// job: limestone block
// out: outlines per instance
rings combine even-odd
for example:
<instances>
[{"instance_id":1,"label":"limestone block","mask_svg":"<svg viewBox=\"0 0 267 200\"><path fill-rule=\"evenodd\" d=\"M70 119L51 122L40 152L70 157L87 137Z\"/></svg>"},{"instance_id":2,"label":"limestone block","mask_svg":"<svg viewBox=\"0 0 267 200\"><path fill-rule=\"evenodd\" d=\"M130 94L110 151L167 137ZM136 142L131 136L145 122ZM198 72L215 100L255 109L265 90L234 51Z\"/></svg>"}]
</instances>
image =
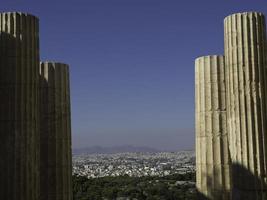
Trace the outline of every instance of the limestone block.
<instances>
[{"instance_id":1,"label":"limestone block","mask_svg":"<svg viewBox=\"0 0 267 200\"><path fill-rule=\"evenodd\" d=\"M266 68L267 64L266 59L266 34L265 19L263 14L254 12L247 12L245 13L239 13L231 15L225 18L224 23L225 47L226 77L226 88L228 131L229 141L229 145L232 163L233 179L233 198L246 197L247 200L252 199L267 199L266 193L267 187L266 188L267 158L267 118L266 114L267 98L267 79Z\"/></svg>"},{"instance_id":2,"label":"limestone block","mask_svg":"<svg viewBox=\"0 0 267 200\"><path fill-rule=\"evenodd\" d=\"M197 171L196 182L198 191L204 196L209 199L224 200L230 199L230 190L231 186L230 175L230 161L228 147L226 115L226 101L225 78L225 73L224 56L203 56L195 60L195 91L196 139L196 167Z\"/></svg>"}]
</instances>

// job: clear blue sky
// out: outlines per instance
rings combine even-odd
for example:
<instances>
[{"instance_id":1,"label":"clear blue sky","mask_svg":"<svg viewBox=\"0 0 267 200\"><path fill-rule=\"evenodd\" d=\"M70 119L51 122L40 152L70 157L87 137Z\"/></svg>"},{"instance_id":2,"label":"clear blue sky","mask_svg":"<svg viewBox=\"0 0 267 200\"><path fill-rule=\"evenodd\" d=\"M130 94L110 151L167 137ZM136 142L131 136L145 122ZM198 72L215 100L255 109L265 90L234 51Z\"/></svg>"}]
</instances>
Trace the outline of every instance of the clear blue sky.
<instances>
[{"instance_id":1,"label":"clear blue sky","mask_svg":"<svg viewBox=\"0 0 267 200\"><path fill-rule=\"evenodd\" d=\"M3 0L0 7L2 11L20 11L32 13L40 18L40 32L41 56L42 60L54 60L68 63L71 67L72 131L73 132L73 148L97 145L106 146L112 146L129 144L153 147L170 150L179 149L194 149L194 59L199 56L210 54L223 54L223 21L224 17L235 12L246 11L260 11L267 14L267 0L261 0L141 0Z\"/></svg>"}]
</instances>

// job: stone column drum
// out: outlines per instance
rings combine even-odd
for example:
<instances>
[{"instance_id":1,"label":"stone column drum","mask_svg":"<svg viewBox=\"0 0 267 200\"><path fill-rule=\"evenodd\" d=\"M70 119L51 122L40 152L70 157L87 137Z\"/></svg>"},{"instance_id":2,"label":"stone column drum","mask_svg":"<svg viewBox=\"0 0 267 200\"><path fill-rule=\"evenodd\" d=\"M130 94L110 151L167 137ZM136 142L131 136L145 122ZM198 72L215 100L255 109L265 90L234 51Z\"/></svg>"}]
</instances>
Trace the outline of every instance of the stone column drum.
<instances>
[{"instance_id":1,"label":"stone column drum","mask_svg":"<svg viewBox=\"0 0 267 200\"><path fill-rule=\"evenodd\" d=\"M39 200L39 149L38 104L39 48L39 25L38 18L32 15L16 12L0 13L0 173L0 199L7 200Z\"/></svg>"},{"instance_id":2,"label":"stone column drum","mask_svg":"<svg viewBox=\"0 0 267 200\"><path fill-rule=\"evenodd\" d=\"M267 108L267 100L266 96L267 92L267 87L266 83L267 79L266 69L267 65L266 60L266 34L265 19L263 14L254 12L247 12L245 13L239 13L231 15L225 18L224 23L225 45L226 72L227 92L227 109L229 144L231 155L233 175L233 199L267 199L266 192L266 174L267 170L266 166L267 156Z\"/></svg>"},{"instance_id":3,"label":"stone column drum","mask_svg":"<svg viewBox=\"0 0 267 200\"><path fill-rule=\"evenodd\" d=\"M70 97L69 74L68 65L54 62L44 62L40 64L40 108L41 134L40 138L41 152L41 165L40 169L41 177L41 200L72 200L72 163L71 140L71 131L70 108Z\"/></svg>"},{"instance_id":4,"label":"stone column drum","mask_svg":"<svg viewBox=\"0 0 267 200\"><path fill-rule=\"evenodd\" d=\"M226 111L225 71L224 57L215 55L213 56L206 56L195 59L195 106L196 111L195 115L196 125L196 168L197 172L196 179L199 195L198 199L203 199L226 200L230 199L230 190L231 186L229 166L230 166L230 162L228 146L227 132Z\"/></svg>"}]
</instances>

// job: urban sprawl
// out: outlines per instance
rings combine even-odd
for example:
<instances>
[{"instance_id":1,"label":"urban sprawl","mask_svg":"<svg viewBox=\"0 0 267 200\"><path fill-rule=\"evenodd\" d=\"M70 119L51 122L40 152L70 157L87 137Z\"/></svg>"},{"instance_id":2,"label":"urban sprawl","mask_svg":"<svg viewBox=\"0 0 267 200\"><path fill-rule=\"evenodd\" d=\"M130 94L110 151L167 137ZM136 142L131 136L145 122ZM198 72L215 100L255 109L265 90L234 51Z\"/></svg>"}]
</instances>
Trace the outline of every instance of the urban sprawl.
<instances>
[{"instance_id":1,"label":"urban sprawl","mask_svg":"<svg viewBox=\"0 0 267 200\"><path fill-rule=\"evenodd\" d=\"M91 154L73 155L73 174L80 176L85 176L89 178L96 178L108 176L119 176L126 175L134 177L151 176L165 176L178 173L183 174L195 171L195 155L193 151L183 151L179 152L172 152L150 153L126 153L104 154Z\"/></svg>"}]
</instances>

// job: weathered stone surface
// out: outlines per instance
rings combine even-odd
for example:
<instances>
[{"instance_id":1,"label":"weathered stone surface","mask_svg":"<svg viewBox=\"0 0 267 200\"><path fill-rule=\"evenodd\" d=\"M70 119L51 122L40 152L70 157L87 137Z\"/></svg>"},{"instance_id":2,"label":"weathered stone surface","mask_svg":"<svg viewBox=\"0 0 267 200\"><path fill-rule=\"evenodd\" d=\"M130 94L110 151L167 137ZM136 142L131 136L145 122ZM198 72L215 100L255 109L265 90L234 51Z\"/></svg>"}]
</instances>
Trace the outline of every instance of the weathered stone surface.
<instances>
[{"instance_id":1,"label":"weathered stone surface","mask_svg":"<svg viewBox=\"0 0 267 200\"><path fill-rule=\"evenodd\" d=\"M267 98L267 83L266 85L267 77L266 70L267 64L266 59L266 34L265 19L262 13L248 12L246 13L239 13L228 16L224 21L225 35L225 47L227 94L227 110L229 145L232 162L233 178L233 199L267 199L266 193L267 187L266 188L267 156L267 118L266 114Z\"/></svg>"},{"instance_id":2,"label":"weathered stone surface","mask_svg":"<svg viewBox=\"0 0 267 200\"><path fill-rule=\"evenodd\" d=\"M71 179L72 165L71 140L70 102L69 72L68 65L60 63L48 62L44 62L40 64L40 102L41 140L41 181L41 200L72 200L72 183Z\"/></svg>"},{"instance_id":3,"label":"weathered stone surface","mask_svg":"<svg viewBox=\"0 0 267 200\"><path fill-rule=\"evenodd\" d=\"M226 107L225 75L224 56L204 56L195 60L195 92L196 126L196 165L197 173L196 178L197 184L197 188L204 198L198 198L203 199L226 200L230 199L230 190L231 186L230 175L230 161L228 147L227 130Z\"/></svg>"},{"instance_id":4,"label":"weathered stone surface","mask_svg":"<svg viewBox=\"0 0 267 200\"><path fill-rule=\"evenodd\" d=\"M1 13L0 16L0 173L0 200L39 200L39 145L38 96L38 85L39 49L39 23L37 18L31 15L22 13L15 12L13 13Z\"/></svg>"}]
</instances>

